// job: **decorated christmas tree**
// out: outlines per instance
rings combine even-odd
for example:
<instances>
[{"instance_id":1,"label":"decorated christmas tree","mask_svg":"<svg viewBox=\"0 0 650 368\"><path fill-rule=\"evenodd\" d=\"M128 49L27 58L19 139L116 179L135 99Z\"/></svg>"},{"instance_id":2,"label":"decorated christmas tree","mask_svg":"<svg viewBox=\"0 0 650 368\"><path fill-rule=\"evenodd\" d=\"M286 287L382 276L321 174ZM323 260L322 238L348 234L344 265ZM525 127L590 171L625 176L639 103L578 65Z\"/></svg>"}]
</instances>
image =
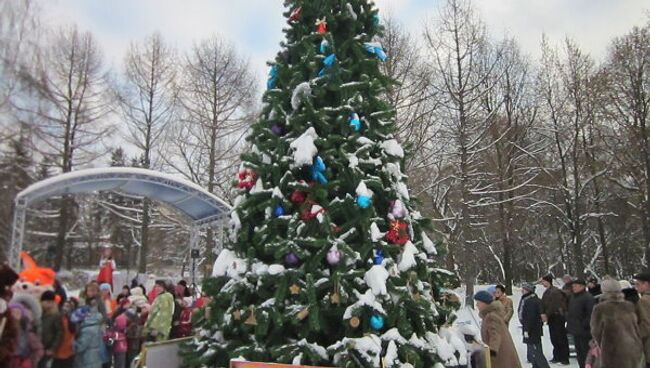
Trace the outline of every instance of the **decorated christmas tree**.
<instances>
[{"instance_id":1,"label":"decorated christmas tree","mask_svg":"<svg viewBox=\"0 0 650 368\"><path fill-rule=\"evenodd\" d=\"M213 277L204 282L204 289L213 299L195 338L184 350L185 364L191 367L227 367L230 359L343 367L439 367L452 362L464 347L439 336L439 327L450 322L455 304L448 300L445 290L455 279L452 273L436 268L442 249L427 236L430 224L414 209L403 171L404 151L395 137L394 110L382 97L392 82L380 72L380 64L387 59L380 42L382 27L376 7L370 0L285 0L287 22L286 39L271 66L261 115L248 138L252 149L244 156L235 186L238 193L230 219L230 240L215 262Z\"/></svg>"}]
</instances>

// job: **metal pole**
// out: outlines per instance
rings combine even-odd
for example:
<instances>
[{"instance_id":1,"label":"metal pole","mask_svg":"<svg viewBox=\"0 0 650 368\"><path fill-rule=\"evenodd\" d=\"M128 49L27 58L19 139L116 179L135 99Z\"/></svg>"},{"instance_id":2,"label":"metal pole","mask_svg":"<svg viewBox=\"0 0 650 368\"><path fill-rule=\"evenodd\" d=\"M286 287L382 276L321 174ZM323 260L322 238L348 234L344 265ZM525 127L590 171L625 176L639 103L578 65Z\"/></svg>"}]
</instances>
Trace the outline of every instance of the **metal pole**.
<instances>
[{"instance_id":1,"label":"metal pole","mask_svg":"<svg viewBox=\"0 0 650 368\"><path fill-rule=\"evenodd\" d=\"M197 246L199 234L199 227L193 224L190 230L190 255L192 259L192 265L191 274L192 284L196 284L196 277L195 266L196 260L195 253L198 251Z\"/></svg>"},{"instance_id":2,"label":"metal pole","mask_svg":"<svg viewBox=\"0 0 650 368\"><path fill-rule=\"evenodd\" d=\"M17 198L15 204L14 217L12 231L12 238L8 254L10 266L16 270L20 270L20 255L23 246L25 222L26 216L26 205L24 200Z\"/></svg>"}]
</instances>

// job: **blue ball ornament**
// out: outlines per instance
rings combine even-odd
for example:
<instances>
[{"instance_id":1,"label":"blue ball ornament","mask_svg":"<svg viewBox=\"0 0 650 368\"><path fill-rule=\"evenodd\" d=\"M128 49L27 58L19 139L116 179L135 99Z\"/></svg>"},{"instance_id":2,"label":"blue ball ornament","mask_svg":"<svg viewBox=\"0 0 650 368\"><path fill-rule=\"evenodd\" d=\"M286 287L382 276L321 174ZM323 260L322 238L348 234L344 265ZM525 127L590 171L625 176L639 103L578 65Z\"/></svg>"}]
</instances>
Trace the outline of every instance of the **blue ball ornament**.
<instances>
[{"instance_id":1,"label":"blue ball ornament","mask_svg":"<svg viewBox=\"0 0 650 368\"><path fill-rule=\"evenodd\" d=\"M285 211L283 207L279 205L275 207L274 212L274 216L277 217L283 216L285 213Z\"/></svg>"},{"instance_id":2,"label":"blue ball ornament","mask_svg":"<svg viewBox=\"0 0 650 368\"><path fill-rule=\"evenodd\" d=\"M320 45L320 52L321 54L325 54L326 53L328 48L329 48L329 42L326 40L322 40L321 44Z\"/></svg>"},{"instance_id":3,"label":"blue ball ornament","mask_svg":"<svg viewBox=\"0 0 650 368\"><path fill-rule=\"evenodd\" d=\"M326 68L330 68L333 66L337 59L335 54L331 54L323 60L323 64L324 64Z\"/></svg>"},{"instance_id":4,"label":"blue ball ornament","mask_svg":"<svg viewBox=\"0 0 650 368\"><path fill-rule=\"evenodd\" d=\"M368 208L372 205L372 201L371 197L365 196L358 196L357 199L357 203L359 206L360 207L365 209Z\"/></svg>"},{"instance_id":5,"label":"blue ball ornament","mask_svg":"<svg viewBox=\"0 0 650 368\"><path fill-rule=\"evenodd\" d=\"M279 68L277 65L273 65L270 70L269 75L267 82L267 89L273 89L276 87L278 75L279 73Z\"/></svg>"},{"instance_id":6,"label":"blue ball ornament","mask_svg":"<svg viewBox=\"0 0 650 368\"><path fill-rule=\"evenodd\" d=\"M385 258L384 254L382 250L378 250L375 252L375 256L373 258L373 263L376 265L381 265L383 262Z\"/></svg>"},{"instance_id":7,"label":"blue ball ornament","mask_svg":"<svg viewBox=\"0 0 650 368\"><path fill-rule=\"evenodd\" d=\"M378 314L373 314L370 319L370 323L371 327L375 330L382 330L385 324L385 320L384 317Z\"/></svg>"},{"instance_id":8,"label":"blue ball ornament","mask_svg":"<svg viewBox=\"0 0 650 368\"><path fill-rule=\"evenodd\" d=\"M362 126L361 121L358 115L359 114L354 113L350 115L349 122L350 126L352 126L355 131L358 132L360 131Z\"/></svg>"}]
</instances>

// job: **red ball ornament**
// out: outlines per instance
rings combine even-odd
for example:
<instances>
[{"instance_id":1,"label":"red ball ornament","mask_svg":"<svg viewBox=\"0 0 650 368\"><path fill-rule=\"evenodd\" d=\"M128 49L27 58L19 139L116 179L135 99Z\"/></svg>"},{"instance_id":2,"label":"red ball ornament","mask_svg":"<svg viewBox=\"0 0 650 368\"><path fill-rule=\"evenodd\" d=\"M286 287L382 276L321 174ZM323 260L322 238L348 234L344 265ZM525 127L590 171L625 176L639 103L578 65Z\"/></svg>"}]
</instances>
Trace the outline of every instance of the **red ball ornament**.
<instances>
[{"instance_id":1,"label":"red ball ornament","mask_svg":"<svg viewBox=\"0 0 650 368\"><path fill-rule=\"evenodd\" d=\"M302 9L301 7L297 7L299 8L295 8L291 13L289 19L289 21L294 22L298 21L301 15Z\"/></svg>"},{"instance_id":2,"label":"red ball ornament","mask_svg":"<svg viewBox=\"0 0 650 368\"><path fill-rule=\"evenodd\" d=\"M317 19L316 24L316 32L320 34L324 34L327 33L327 23L325 19L325 18L321 19Z\"/></svg>"},{"instance_id":3,"label":"red ball ornament","mask_svg":"<svg viewBox=\"0 0 650 368\"><path fill-rule=\"evenodd\" d=\"M241 171L240 171L238 175L239 179L238 187L244 189L250 189L254 187L257 179L257 174L251 169L246 169Z\"/></svg>"},{"instance_id":4,"label":"red ball ornament","mask_svg":"<svg viewBox=\"0 0 650 368\"><path fill-rule=\"evenodd\" d=\"M291 194L290 199L293 203L297 204L301 204L306 201L307 196L305 192L299 191L296 190Z\"/></svg>"},{"instance_id":5,"label":"red ball ornament","mask_svg":"<svg viewBox=\"0 0 650 368\"><path fill-rule=\"evenodd\" d=\"M386 233L385 238L388 241L394 244L403 245L407 243L410 239L408 232L408 224L402 221L398 220L390 221L389 231Z\"/></svg>"}]
</instances>

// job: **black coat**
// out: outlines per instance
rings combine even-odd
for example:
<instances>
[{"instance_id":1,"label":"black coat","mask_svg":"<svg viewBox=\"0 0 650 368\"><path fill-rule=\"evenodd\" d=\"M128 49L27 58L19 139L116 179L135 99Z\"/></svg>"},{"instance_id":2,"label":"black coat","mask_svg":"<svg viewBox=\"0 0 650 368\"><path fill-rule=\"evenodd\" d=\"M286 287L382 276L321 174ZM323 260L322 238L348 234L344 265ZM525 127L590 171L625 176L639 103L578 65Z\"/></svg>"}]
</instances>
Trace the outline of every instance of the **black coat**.
<instances>
[{"instance_id":1,"label":"black coat","mask_svg":"<svg viewBox=\"0 0 650 368\"><path fill-rule=\"evenodd\" d=\"M590 325L591 315L595 302L595 298L589 293L585 291L573 295L569 302L567 318L567 330L569 334L576 336L589 337L590 335Z\"/></svg>"},{"instance_id":2,"label":"black coat","mask_svg":"<svg viewBox=\"0 0 650 368\"><path fill-rule=\"evenodd\" d=\"M543 334L543 323L541 318L542 306L541 301L535 293L530 292L522 297L522 299L519 305L519 313L520 321L522 325L524 334L523 342L527 344L537 344L541 343L541 338Z\"/></svg>"}]
</instances>

